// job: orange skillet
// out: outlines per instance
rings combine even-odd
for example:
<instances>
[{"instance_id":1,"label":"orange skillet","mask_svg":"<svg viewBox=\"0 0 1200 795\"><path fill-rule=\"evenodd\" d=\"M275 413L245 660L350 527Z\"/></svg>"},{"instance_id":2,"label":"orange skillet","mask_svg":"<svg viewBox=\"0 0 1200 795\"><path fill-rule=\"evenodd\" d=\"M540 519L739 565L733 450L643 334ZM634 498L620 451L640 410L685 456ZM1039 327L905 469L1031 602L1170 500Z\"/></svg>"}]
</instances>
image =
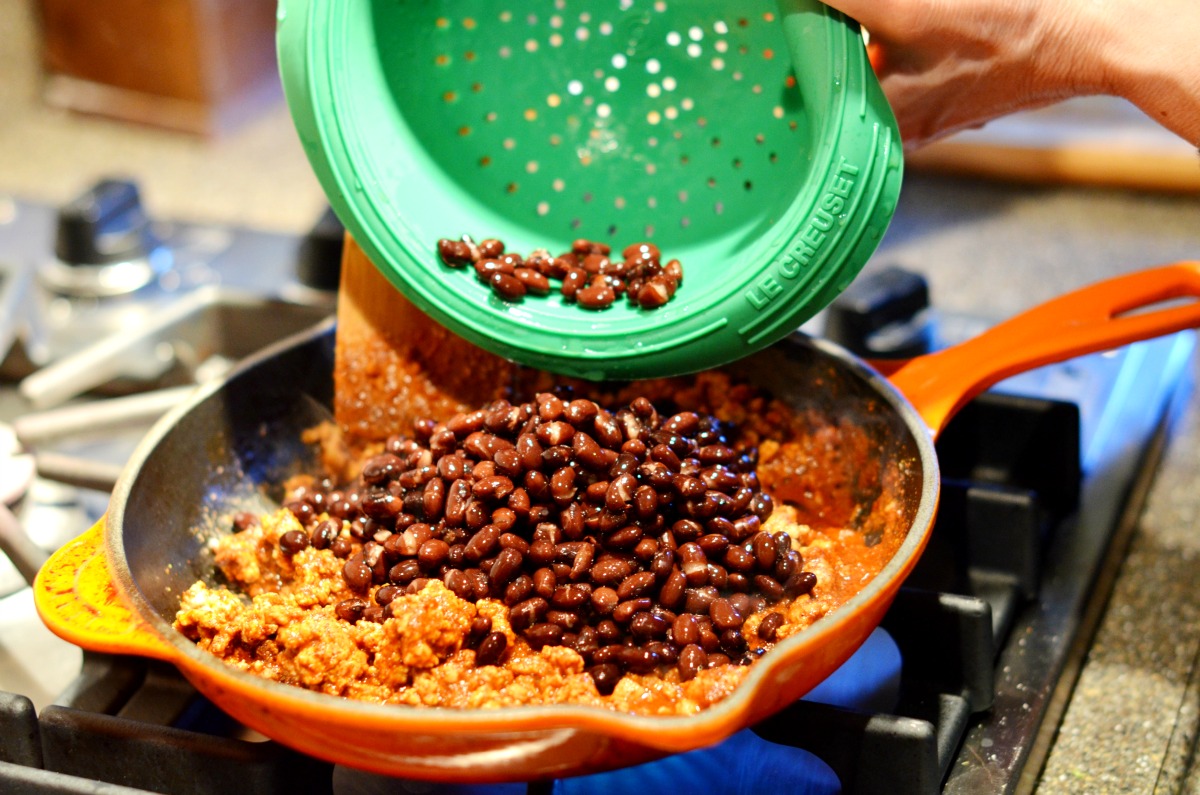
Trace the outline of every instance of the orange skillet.
<instances>
[{"instance_id":1,"label":"orange skillet","mask_svg":"<svg viewBox=\"0 0 1200 795\"><path fill-rule=\"evenodd\" d=\"M1049 302L957 347L891 366L887 377L833 345L818 340L790 339L735 365L780 397L864 424L880 462L895 462L906 475L893 487L903 507L898 552L848 603L765 653L733 696L693 717L650 717L568 705L468 711L359 703L265 680L228 667L173 631L171 624L180 592L212 569L203 547L236 510L265 510L271 506L270 487L308 460L298 432L313 423L332 395L333 330L329 325L274 347L162 419L136 451L112 497L107 519L58 551L37 577L34 596L43 619L56 634L89 650L153 657L174 664L208 698L251 729L317 757L384 774L451 782L525 780L601 771L712 744L782 708L816 685L852 654L879 621L927 542L938 498L938 468L932 443L946 422L969 398L1003 378L1047 363L1200 326L1200 303L1169 300L1200 297L1200 263L1180 263L1112 279Z\"/></svg>"}]
</instances>

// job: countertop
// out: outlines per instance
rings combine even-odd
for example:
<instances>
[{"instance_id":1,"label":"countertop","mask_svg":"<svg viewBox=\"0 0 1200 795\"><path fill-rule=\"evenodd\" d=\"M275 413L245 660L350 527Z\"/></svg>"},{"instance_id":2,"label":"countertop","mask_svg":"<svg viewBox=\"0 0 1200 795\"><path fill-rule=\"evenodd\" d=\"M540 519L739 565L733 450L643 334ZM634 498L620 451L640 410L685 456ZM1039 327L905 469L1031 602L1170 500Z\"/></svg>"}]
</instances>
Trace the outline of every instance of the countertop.
<instances>
[{"instance_id":1,"label":"countertop","mask_svg":"<svg viewBox=\"0 0 1200 795\"><path fill-rule=\"evenodd\" d=\"M1200 519L1200 395L1192 395L1172 432L1164 459L1132 538L1037 789L1038 793L1200 793L1200 770L1189 771L1200 719ZM1096 279L1177 259L1200 258L1200 197L1079 188L1033 187L909 175L895 220L870 268L896 264L927 274L935 304L946 310L1006 316ZM289 232L305 231L321 213L325 202L308 166L282 103L264 108L258 117L219 139L208 140L50 110L39 103L32 4L26 0L0 1L0 191L44 202L63 202L100 175L120 174L138 180L151 213L162 217L235 224Z\"/></svg>"}]
</instances>

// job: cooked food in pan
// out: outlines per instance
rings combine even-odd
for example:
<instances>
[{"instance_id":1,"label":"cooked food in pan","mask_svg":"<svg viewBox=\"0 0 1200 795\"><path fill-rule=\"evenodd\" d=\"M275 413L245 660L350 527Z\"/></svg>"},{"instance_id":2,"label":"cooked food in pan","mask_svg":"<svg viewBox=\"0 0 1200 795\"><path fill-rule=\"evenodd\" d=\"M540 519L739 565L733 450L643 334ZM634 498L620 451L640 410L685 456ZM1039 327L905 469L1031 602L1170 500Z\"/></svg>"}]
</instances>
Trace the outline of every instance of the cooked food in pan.
<instances>
[{"instance_id":1,"label":"cooked food in pan","mask_svg":"<svg viewBox=\"0 0 1200 795\"><path fill-rule=\"evenodd\" d=\"M213 542L224 585L195 584L182 597L175 627L226 663L271 679L335 695L377 702L462 708L571 702L643 714L690 714L730 694L756 659L773 644L805 628L858 591L896 551L905 526L892 502L904 462L880 464L863 429L785 404L719 371L586 396L543 391L524 403L499 400L440 422L418 421L410 435L396 435L361 453L349 483L320 474L295 479L277 513L233 517L238 530ZM346 454L335 429L326 426L311 433L331 462Z\"/></svg>"}]
</instances>

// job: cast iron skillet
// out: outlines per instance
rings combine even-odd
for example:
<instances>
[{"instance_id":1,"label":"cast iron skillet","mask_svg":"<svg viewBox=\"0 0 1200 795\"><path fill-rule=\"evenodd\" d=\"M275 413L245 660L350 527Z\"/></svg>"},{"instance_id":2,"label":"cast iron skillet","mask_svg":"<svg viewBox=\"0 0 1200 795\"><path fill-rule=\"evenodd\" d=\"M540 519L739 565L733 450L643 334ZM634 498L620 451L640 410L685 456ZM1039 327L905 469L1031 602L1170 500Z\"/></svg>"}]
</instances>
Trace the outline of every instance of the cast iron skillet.
<instances>
[{"instance_id":1,"label":"cast iron skillet","mask_svg":"<svg viewBox=\"0 0 1200 795\"><path fill-rule=\"evenodd\" d=\"M970 397L1008 375L1065 358L1200 326L1200 305L1195 300L1134 312L1179 297L1200 298L1200 263L1180 263L1103 282L1042 305L958 347L889 367L890 378L832 344L796 336L735 365L780 397L863 425L880 463L901 475L888 484L902 508L900 523L883 531L901 535L896 554L872 580L844 606L765 653L733 696L699 714L685 717L649 717L567 705L479 710L412 708L359 703L264 680L226 666L172 630L178 596L196 579L212 574L204 542L227 527L232 511L269 509L283 478L311 463L299 432L328 415L332 392L333 326L324 325L274 347L165 417L142 442L113 493L107 519L58 551L37 577L34 600L51 630L86 649L154 657L175 664L202 693L235 718L267 736L314 756L378 773L437 780L500 781L580 774L625 766L714 743L784 707L808 691L846 660L874 629L926 544L938 497L938 468L932 441L945 423Z\"/></svg>"}]
</instances>

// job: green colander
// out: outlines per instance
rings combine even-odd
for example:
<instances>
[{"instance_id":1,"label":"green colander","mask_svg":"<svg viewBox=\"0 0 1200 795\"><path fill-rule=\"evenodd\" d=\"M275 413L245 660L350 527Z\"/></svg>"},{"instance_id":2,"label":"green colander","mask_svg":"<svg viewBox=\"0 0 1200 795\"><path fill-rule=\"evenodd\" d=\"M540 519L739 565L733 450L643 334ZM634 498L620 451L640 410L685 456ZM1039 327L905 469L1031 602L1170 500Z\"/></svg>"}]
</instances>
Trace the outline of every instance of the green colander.
<instances>
[{"instance_id":1,"label":"green colander","mask_svg":"<svg viewBox=\"0 0 1200 795\"><path fill-rule=\"evenodd\" d=\"M417 306L458 334L495 353L542 369L590 379L642 378L691 372L740 358L789 334L847 287L879 243L894 211L901 181L902 155L896 124L869 64L857 24L815 0L716 3L709 0L526 0L510 4L472 0L280 0L277 50L287 100L305 150L336 213L378 268ZM450 269L436 255L437 240L465 235L500 238L514 251L566 251L578 237L609 243L615 251L647 239L683 265L684 279L673 300L658 309L643 309L623 300L602 311L589 311L554 294L506 303L468 269Z\"/></svg>"}]
</instances>

